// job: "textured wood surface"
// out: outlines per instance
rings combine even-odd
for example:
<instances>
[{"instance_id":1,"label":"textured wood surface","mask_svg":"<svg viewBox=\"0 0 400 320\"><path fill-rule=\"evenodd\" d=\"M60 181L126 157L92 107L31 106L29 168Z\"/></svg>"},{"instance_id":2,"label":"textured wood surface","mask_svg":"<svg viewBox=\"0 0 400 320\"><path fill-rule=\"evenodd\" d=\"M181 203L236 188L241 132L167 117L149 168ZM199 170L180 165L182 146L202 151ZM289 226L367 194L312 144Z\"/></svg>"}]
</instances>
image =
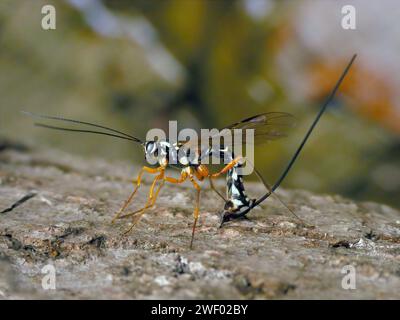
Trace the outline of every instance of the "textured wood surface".
<instances>
[{"instance_id":1,"label":"textured wood surface","mask_svg":"<svg viewBox=\"0 0 400 320\"><path fill-rule=\"evenodd\" d=\"M4 211L0 216L0 298L8 299L61 298L110 298L114 299L147 298L257 299L314 298L400 298L400 212L385 205L373 203L357 203L339 196L314 194L300 190L281 190L277 193L304 219L315 227L303 227L277 200L271 199L249 214L249 220L235 221L218 228L218 214L224 203L208 188L202 194L201 218L193 250L189 250L194 193L189 183L181 186L168 185L163 189L156 206L147 213L130 235L123 235L130 222L122 219L111 225L111 219L133 188L132 181L141 166L127 163L111 163L96 159L86 159L50 150L40 151L6 148L0 152L0 211ZM54 265L56 272L56 290L43 290L41 269L48 264ZM355 266L356 273L356 290L342 289L342 268L347 265ZM145 204L150 179L148 175L132 206L133 210ZM248 184L249 193L255 196L264 192L259 184ZM224 181L220 180L217 185L223 189Z\"/></svg>"}]
</instances>

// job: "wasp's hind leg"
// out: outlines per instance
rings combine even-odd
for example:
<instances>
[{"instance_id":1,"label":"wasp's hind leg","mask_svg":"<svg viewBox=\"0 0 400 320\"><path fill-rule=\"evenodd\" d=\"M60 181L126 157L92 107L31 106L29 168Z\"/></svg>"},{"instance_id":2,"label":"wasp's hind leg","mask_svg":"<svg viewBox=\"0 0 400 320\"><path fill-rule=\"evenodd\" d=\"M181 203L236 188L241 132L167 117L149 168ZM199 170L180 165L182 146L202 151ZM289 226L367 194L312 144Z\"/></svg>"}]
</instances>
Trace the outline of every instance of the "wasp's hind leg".
<instances>
[{"instance_id":1,"label":"wasp's hind leg","mask_svg":"<svg viewBox=\"0 0 400 320\"><path fill-rule=\"evenodd\" d=\"M226 165L223 169L216 173L210 175L209 177L210 179L219 177L221 175L226 173L235 166L242 160L243 160L243 157L239 156L238 156Z\"/></svg>"},{"instance_id":2,"label":"wasp's hind leg","mask_svg":"<svg viewBox=\"0 0 400 320\"><path fill-rule=\"evenodd\" d=\"M136 185L133 191L129 197L121 208L117 213L112 220L113 224L121 215L129 205L133 199L133 198L140 186L142 177L145 172L152 174L160 173L161 167L157 168L152 168L144 166L140 171L137 178L136 183Z\"/></svg>"}]
</instances>

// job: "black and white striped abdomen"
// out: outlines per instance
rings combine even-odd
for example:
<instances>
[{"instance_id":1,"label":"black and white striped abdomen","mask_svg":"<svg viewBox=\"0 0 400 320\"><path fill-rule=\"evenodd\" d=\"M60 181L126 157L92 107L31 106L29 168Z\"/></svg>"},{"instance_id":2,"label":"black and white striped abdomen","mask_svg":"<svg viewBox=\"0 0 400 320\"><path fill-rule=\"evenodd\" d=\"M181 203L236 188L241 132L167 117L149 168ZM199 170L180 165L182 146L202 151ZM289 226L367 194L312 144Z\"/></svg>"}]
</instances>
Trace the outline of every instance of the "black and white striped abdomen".
<instances>
[{"instance_id":1,"label":"black and white striped abdomen","mask_svg":"<svg viewBox=\"0 0 400 320\"><path fill-rule=\"evenodd\" d=\"M247 196L244 185L243 176L240 174L241 170L238 170L243 167L243 164L238 163L227 172L227 190L226 188L227 201L225 205L225 210L228 210L234 212L244 207L250 207L254 201ZM226 165L235 159L235 156L232 151L227 148L219 149L218 151L220 159L224 159L224 164Z\"/></svg>"},{"instance_id":2,"label":"black and white striped abdomen","mask_svg":"<svg viewBox=\"0 0 400 320\"><path fill-rule=\"evenodd\" d=\"M233 168L228 171L227 176L227 202L225 205L225 210L236 211L244 207L250 207L253 201L247 195L244 187L243 176L238 173L242 170L238 170L242 167L242 164L238 163Z\"/></svg>"}]
</instances>

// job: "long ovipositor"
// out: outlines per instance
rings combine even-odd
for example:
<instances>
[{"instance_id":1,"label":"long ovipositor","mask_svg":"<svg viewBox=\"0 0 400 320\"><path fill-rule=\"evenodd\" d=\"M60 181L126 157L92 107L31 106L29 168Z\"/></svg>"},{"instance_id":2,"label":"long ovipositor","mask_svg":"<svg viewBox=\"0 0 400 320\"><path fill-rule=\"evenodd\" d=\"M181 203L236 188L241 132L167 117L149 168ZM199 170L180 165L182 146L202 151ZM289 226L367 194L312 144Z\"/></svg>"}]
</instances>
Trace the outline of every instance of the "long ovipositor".
<instances>
[{"instance_id":1,"label":"long ovipositor","mask_svg":"<svg viewBox=\"0 0 400 320\"><path fill-rule=\"evenodd\" d=\"M247 202L245 198L242 198L242 205L236 206L232 204L236 201L237 203L237 193L228 190L228 194L230 194L226 202L224 210L221 216L221 225L226 222L235 219L242 218L255 207L264 201L278 188L289 172L299 155L312 132L319 120L334 97L356 58L357 54L354 54L338 80L330 94L321 108L309 129L300 144L298 148L290 160L284 171L275 183L270 189L270 190L258 199L254 201ZM235 187L235 184L231 184L231 188ZM241 180L241 185L244 183Z\"/></svg>"}]
</instances>

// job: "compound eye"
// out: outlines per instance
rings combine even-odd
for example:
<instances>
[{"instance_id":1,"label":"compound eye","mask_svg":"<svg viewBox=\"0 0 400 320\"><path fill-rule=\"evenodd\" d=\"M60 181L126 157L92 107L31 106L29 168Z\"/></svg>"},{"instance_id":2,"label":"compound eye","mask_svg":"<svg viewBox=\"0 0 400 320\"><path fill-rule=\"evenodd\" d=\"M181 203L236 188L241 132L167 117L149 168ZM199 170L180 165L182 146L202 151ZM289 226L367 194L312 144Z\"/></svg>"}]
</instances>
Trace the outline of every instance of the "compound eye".
<instances>
[{"instance_id":1,"label":"compound eye","mask_svg":"<svg viewBox=\"0 0 400 320\"><path fill-rule=\"evenodd\" d=\"M146 152L149 154L153 153L154 149L153 151L154 147L154 142L148 142L146 145Z\"/></svg>"},{"instance_id":2,"label":"compound eye","mask_svg":"<svg viewBox=\"0 0 400 320\"><path fill-rule=\"evenodd\" d=\"M149 155L156 157L158 157L159 151L158 152L159 147L157 143L152 141L146 144L146 154Z\"/></svg>"}]
</instances>

